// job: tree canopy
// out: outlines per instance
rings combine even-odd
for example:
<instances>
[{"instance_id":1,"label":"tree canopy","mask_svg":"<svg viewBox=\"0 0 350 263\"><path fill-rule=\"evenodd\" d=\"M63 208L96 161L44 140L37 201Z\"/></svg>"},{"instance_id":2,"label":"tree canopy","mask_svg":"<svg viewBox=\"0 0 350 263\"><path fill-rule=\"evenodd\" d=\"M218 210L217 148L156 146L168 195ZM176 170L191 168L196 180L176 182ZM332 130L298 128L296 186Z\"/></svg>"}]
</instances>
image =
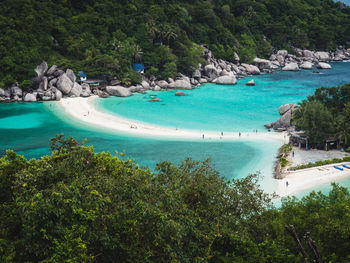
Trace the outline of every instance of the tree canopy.
<instances>
[{"instance_id":1,"label":"tree canopy","mask_svg":"<svg viewBox=\"0 0 350 263\"><path fill-rule=\"evenodd\" d=\"M113 262L117 259L121 262L285 262L304 262L293 240L284 229L285 225L294 225L301 238L308 231L317 244L324 262L345 262L350 259L349 247L350 195L346 189L335 185L329 195L313 193L299 201L293 198L283 200L281 208L274 208L268 195L259 189L258 175L250 175L243 179L225 180L211 166L209 161L197 162L187 158L178 167L168 161L158 164L153 172L146 168L141 168L131 160L105 153L94 153L93 147L80 144L72 138L64 139L61 134L51 141L52 155L29 160L9 150L0 160L0 262ZM302 240L311 260L313 255Z\"/></svg>"},{"instance_id":2,"label":"tree canopy","mask_svg":"<svg viewBox=\"0 0 350 263\"><path fill-rule=\"evenodd\" d=\"M36 0L3 0L0 6L0 86L30 78L34 73L33 68L44 60L64 68L69 67L76 71L83 70L91 75L103 73L110 73L125 81L134 81L138 79L131 69L131 62L136 61L144 62L147 72L165 77L173 77L177 72L188 73L201 62L199 44L207 44L217 57L232 61L234 52L238 53L244 61L249 61L257 55L263 57L269 56L273 47L291 50L292 46L313 49L333 49L338 45L350 41L350 8L341 6L331 0L265 0L261 1L249 0L220 0L210 1L204 0L188 1L182 0L160 1L149 0L145 1L135 0L130 1L94 0L81 1L73 0L60 1Z\"/></svg>"}]
</instances>

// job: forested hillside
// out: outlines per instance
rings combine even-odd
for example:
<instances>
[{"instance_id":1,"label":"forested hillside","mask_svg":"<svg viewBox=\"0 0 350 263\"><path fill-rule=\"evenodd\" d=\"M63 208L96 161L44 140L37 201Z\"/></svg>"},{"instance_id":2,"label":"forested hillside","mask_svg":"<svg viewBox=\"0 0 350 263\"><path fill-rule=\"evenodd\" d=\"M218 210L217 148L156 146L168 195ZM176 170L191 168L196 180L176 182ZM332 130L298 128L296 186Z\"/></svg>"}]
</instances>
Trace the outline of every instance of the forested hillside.
<instances>
[{"instance_id":1,"label":"forested hillside","mask_svg":"<svg viewBox=\"0 0 350 263\"><path fill-rule=\"evenodd\" d=\"M136 78L131 69L132 61L145 63L149 74L162 73L162 77L173 76L177 72L187 73L199 64L201 52L197 44L207 44L216 57L230 60L234 59L234 52L238 53L243 61L248 61L256 55L263 57L269 56L273 47L290 49L291 46L313 49L333 49L338 45L350 41L350 8L345 8L331 0L216 0L212 1L150 0L143 1L137 0L126 1L102 0L2 0L0 7L0 86L8 85L16 80L21 81L34 75L33 68L44 60L62 67L70 67L75 70L82 69L89 74L111 73L120 78L132 79Z\"/></svg>"},{"instance_id":2,"label":"forested hillside","mask_svg":"<svg viewBox=\"0 0 350 263\"><path fill-rule=\"evenodd\" d=\"M310 231L310 238L315 241L323 262L349 262L350 209L349 205L350 197L348 190L335 186L328 196L313 193L299 201L295 199L284 200L281 209L272 208L269 197L258 188L258 177L253 175L230 182L220 177L207 160L202 163L187 159L178 167L169 162L158 164L155 172L141 168L130 160L124 160L107 153L94 153L93 147L84 147L71 138L66 140L59 136L51 141L53 153L38 160L28 160L10 150L0 160L0 262L195 262L230 262L281 263L314 262L314 254L307 244L310 239L302 237ZM293 224L310 261L304 261L292 237L284 228Z\"/></svg>"}]
</instances>

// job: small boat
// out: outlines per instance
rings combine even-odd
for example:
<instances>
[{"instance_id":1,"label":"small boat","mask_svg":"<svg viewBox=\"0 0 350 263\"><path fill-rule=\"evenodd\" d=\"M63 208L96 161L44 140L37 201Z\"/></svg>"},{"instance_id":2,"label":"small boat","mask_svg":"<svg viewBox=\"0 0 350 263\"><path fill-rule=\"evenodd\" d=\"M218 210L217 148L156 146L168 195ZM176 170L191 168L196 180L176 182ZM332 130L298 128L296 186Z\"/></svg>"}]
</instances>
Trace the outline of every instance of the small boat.
<instances>
[{"instance_id":1,"label":"small boat","mask_svg":"<svg viewBox=\"0 0 350 263\"><path fill-rule=\"evenodd\" d=\"M350 169L350 166L345 165L341 165L344 167L348 169Z\"/></svg>"},{"instance_id":2,"label":"small boat","mask_svg":"<svg viewBox=\"0 0 350 263\"><path fill-rule=\"evenodd\" d=\"M344 169L340 167L336 166L332 166L336 169L341 170L343 171Z\"/></svg>"}]
</instances>

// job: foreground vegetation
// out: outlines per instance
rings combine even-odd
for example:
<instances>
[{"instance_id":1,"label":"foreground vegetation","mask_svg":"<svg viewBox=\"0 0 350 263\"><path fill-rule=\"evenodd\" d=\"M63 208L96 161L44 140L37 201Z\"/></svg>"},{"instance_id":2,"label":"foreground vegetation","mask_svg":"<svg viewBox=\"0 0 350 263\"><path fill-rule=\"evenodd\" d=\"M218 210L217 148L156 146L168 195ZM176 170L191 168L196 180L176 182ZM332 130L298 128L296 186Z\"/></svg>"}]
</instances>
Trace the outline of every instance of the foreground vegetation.
<instances>
[{"instance_id":1,"label":"foreground vegetation","mask_svg":"<svg viewBox=\"0 0 350 263\"><path fill-rule=\"evenodd\" d=\"M342 86L328 88L326 87L318 88L312 96L308 97L308 99L303 101L297 111L293 113L294 124L299 128L306 132L308 136L308 141L311 146L319 147L323 147L326 139L338 139L342 142L342 146L347 150L350 145L350 84L346 84Z\"/></svg>"},{"instance_id":2,"label":"foreground vegetation","mask_svg":"<svg viewBox=\"0 0 350 263\"><path fill-rule=\"evenodd\" d=\"M291 50L292 46L311 49L332 50L338 45L347 43L350 39L350 7L343 8L331 0L265 0L261 1L249 0L220 0L210 1L204 0L188 1L182 0L160 1L142 0L123 1L101 0L67 0L63 1L35 0L2 0L0 7L0 88L17 81L22 81L33 76L35 66L45 60L50 64L55 64L62 68L70 67L76 71L83 70L90 75L110 73L125 83L139 81L139 76L131 70L131 62L144 62L148 74L160 75L164 78L173 77L177 72L188 73L202 63L199 44L207 44L217 58L234 61L234 52L237 52L243 61L249 62L256 56L267 57L272 53L272 47Z\"/></svg>"},{"instance_id":3,"label":"foreground vegetation","mask_svg":"<svg viewBox=\"0 0 350 263\"><path fill-rule=\"evenodd\" d=\"M108 153L94 153L93 146L86 147L71 138L64 140L62 136L58 136L51 141L52 155L29 160L9 150L0 160L0 262L116 262L166 262L305 262L292 238L285 229L285 225L293 225L298 232L310 261L313 257L302 237L307 231L311 232L311 238L317 243L323 262L348 262L350 258L349 248L350 222L350 194L346 189L334 185L332 191L326 196L320 193L312 193L301 200L285 199L279 209L274 208L269 197L258 188L258 175L251 175L243 179L228 181L220 177L207 161L198 163L187 158L179 167L169 162L159 163L154 172L138 166L130 160L123 160Z\"/></svg>"}]
</instances>

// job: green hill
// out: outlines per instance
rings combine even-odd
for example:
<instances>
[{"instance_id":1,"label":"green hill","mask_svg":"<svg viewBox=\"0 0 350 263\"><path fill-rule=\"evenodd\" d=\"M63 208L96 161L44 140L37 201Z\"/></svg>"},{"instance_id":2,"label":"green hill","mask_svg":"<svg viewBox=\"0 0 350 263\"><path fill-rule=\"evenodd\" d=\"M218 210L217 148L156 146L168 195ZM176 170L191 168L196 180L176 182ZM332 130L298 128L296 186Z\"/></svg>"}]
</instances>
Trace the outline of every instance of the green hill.
<instances>
[{"instance_id":1,"label":"green hill","mask_svg":"<svg viewBox=\"0 0 350 263\"><path fill-rule=\"evenodd\" d=\"M0 6L0 86L29 78L34 75L33 68L43 60L64 67L70 67L75 70L82 69L89 74L110 73L125 81L132 81L138 78L131 70L132 61L140 61L144 63L149 74L160 74L164 78L172 76L178 72L188 73L201 62L199 44L207 44L217 58L232 60L236 51L244 61L248 61L256 55L263 57L270 56L272 47L289 49L293 46L311 49L333 49L338 45L347 43L350 39L350 8L344 8L330 0L267 0L257 1L253 0L175 1L135 0L131 1L91 0L82 1L76 0L3 0Z\"/></svg>"}]
</instances>

